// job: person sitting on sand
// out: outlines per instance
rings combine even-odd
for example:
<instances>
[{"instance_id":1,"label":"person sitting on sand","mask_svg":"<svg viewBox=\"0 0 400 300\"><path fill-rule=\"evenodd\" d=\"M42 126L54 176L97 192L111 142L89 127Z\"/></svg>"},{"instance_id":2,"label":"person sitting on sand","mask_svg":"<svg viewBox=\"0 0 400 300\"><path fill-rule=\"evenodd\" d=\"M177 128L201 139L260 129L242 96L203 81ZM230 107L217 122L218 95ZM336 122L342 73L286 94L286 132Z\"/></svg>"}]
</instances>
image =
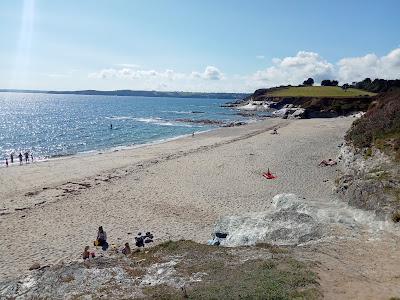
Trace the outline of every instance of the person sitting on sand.
<instances>
[{"instance_id":1,"label":"person sitting on sand","mask_svg":"<svg viewBox=\"0 0 400 300\"><path fill-rule=\"evenodd\" d=\"M144 234L143 236L141 232L139 232L137 237L135 237L135 245L140 248L141 247L145 247L145 244L150 243L152 243L154 238L153 234L150 233L152 232L146 232L145 236Z\"/></svg>"},{"instance_id":2,"label":"person sitting on sand","mask_svg":"<svg viewBox=\"0 0 400 300\"><path fill-rule=\"evenodd\" d=\"M107 250L108 246L107 239L107 235L105 231L104 231L102 226L100 226L98 230L97 239L95 243L95 245L97 241L97 245L95 246L101 246L103 251Z\"/></svg>"},{"instance_id":3,"label":"person sitting on sand","mask_svg":"<svg viewBox=\"0 0 400 300\"><path fill-rule=\"evenodd\" d=\"M82 255L83 260L89 259L90 257L94 258L95 257L95 253L93 252L89 252L89 246L86 246L84 249L84 251Z\"/></svg>"},{"instance_id":4,"label":"person sitting on sand","mask_svg":"<svg viewBox=\"0 0 400 300\"><path fill-rule=\"evenodd\" d=\"M328 161L324 160L322 160L319 164L319 166L332 166L337 165L337 162L331 159L328 159Z\"/></svg>"},{"instance_id":5,"label":"person sitting on sand","mask_svg":"<svg viewBox=\"0 0 400 300\"><path fill-rule=\"evenodd\" d=\"M270 133L275 135L278 134L277 129L278 128L274 128L272 133Z\"/></svg>"},{"instance_id":6,"label":"person sitting on sand","mask_svg":"<svg viewBox=\"0 0 400 300\"><path fill-rule=\"evenodd\" d=\"M125 242L125 246L122 250L122 253L126 255L128 255L132 252L131 251L128 241L126 244Z\"/></svg>"},{"instance_id":7,"label":"person sitting on sand","mask_svg":"<svg viewBox=\"0 0 400 300\"><path fill-rule=\"evenodd\" d=\"M90 257L89 246L86 246L84 249L84 251L82 255L83 260L89 259Z\"/></svg>"}]
</instances>

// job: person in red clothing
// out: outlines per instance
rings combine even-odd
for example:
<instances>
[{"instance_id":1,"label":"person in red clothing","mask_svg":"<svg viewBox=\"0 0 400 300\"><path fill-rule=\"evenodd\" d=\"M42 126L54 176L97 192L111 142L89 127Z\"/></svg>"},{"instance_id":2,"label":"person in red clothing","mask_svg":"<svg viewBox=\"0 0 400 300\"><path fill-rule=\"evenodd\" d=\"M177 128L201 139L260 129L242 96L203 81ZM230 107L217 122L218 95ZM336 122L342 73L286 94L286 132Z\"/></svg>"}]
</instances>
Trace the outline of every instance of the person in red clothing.
<instances>
[{"instance_id":1,"label":"person in red clothing","mask_svg":"<svg viewBox=\"0 0 400 300\"><path fill-rule=\"evenodd\" d=\"M265 173L263 173L263 177L265 177L267 179L273 179L278 178L272 174L269 169L268 167L268 171Z\"/></svg>"}]
</instances>

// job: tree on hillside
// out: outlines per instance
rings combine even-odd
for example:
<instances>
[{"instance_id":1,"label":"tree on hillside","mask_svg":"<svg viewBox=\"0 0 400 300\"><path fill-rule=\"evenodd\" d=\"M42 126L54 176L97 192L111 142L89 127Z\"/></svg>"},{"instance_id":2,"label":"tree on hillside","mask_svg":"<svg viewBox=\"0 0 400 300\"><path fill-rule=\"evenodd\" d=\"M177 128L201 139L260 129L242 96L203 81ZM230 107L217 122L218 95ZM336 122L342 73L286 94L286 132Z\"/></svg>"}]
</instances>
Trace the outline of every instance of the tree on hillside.
<instances>
[{"instance_id":1,"label":"tree on hillside","mask_svg":"<svg viewBox=\"0 0 400 300\"><path fill-rule=\"evenodd\" d=\"M336 80L322 80L321 82L321 86L336 86L338 85L338 81Z\"/></svg>"},{"instance_id":2,"label":"tree on hillside","mask_svg":"<svg viewBox=\"0 0 400 300\"><path fill-rule=\"evenodd\" d=\"M389 80L381 79L374 79L373 81L369 78L367 78L363 80L363 81L355 83L354 87L371 92L379 93L381 92L385 92L394 87L400 87L400 79Z\"/></svg>"},{"instance_id":3,"label":"tree on hillside","mask_svg":"<svg viewBox=\"0 0 400 300\"><path fill-rule=\"evenodd\" d=\"M350 85L346 83L347 84L343 84L341 88L346 91L349 87L350 89Z\"/></svg>"},{"instance_id":4,"label":"tree on hillside","mask_svg":"<svg viewBox=\"0 0 400 300\"><path fill-rule=\"evenodd\" d=\"M303 85L308 86L312 86L314 83L314 79L313 78L309 78L303 82Z\"/></svg>"}]
</instances>

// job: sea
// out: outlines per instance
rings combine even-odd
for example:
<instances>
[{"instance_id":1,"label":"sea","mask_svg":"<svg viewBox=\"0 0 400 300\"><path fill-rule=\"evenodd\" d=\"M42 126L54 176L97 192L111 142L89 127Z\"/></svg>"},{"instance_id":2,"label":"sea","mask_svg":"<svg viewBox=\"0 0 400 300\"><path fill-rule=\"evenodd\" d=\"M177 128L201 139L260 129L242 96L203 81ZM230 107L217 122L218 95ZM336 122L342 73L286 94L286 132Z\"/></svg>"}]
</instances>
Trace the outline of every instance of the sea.
<instances>
[{"instance_id":1,"label":"sea","mask_svg":"<svg viewBox=\"0 0 400 300\"><path fill-rule=\"evenodd\" d=\"M0 160L3 160L13 152L17 154L29 151L37 159L44 159L79 154L89 154L93 152L98 152L161 142L198 132L211 130L221 126L214 124L194 123L193 120L207 120L220 121L228 123L240 121L249 122L248 118L238 115L236 111L221 107L222 104L231 100L217 99L118 96L42 94L36 93L0 93Z\"/></svg>"}]
</instances>

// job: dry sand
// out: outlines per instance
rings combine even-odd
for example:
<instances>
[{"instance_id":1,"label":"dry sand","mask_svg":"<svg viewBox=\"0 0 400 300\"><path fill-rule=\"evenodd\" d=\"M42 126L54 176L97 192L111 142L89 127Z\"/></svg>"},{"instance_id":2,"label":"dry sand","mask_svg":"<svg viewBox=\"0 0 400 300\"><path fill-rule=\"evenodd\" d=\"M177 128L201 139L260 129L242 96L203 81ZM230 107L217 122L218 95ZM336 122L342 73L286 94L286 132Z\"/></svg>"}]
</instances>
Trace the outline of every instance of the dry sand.
<instances>
[{"instance_id":1,"label":"dry sand","mask_svg":"<svg viewBox=\"0 0 400 300\"><path fill-rule=\"evenodd\" d=\"M2 278L15 276L27 272L27 268L35 261L45 264L51 264L61 260L79 259L81 251L95 239L97 227L103 225L111 243L133 242L133 237L140 231L152 231L157 241L172 239L189 239L205 243L209 238L216 220L222 216L267 210L273 196L280 193L294 193L301 197L333 202L337 197L332 191L337 169L316 167L320 160L336 156L344 135L354 118L336 118L336 119L286 120L273 119L240 127L225 128L160 144L135 149L85 156L76 156L27 165L0 169L0 219L1 253L0 274ZM377 252L370 250L380 244L364 240L341 240L339 236L335 242L323 245L324 251L319 246L305 247L299 255L307 259L318 259L321 263L317 269L320 274L322 288L327 297L333 299L338 290L343 294L337 299L355 299L360 296L375 299L392 296L400 284L400 273L394 266L399 266L400 260L393 255L382 257L380 263L387 278L373 288L374 280L379 276L371 260L365 258L360 266L360 255L370 255ZM269 182L260 175L268 169L279 177ZM274 126L280 126L279 135L270 135L270 129ZM392 249L398 242L390 237L386 249ZM372 270L369 275L353 270L358 267ZM356 287L369 286L369 295ZM342 268L350 265L348 275ZM330 253L334 253L338 256L335 261ZM353 245L357 246L358 252L354 253ZM387 286L388 293L381 292Z\"/></svg>"}]
</instances>

